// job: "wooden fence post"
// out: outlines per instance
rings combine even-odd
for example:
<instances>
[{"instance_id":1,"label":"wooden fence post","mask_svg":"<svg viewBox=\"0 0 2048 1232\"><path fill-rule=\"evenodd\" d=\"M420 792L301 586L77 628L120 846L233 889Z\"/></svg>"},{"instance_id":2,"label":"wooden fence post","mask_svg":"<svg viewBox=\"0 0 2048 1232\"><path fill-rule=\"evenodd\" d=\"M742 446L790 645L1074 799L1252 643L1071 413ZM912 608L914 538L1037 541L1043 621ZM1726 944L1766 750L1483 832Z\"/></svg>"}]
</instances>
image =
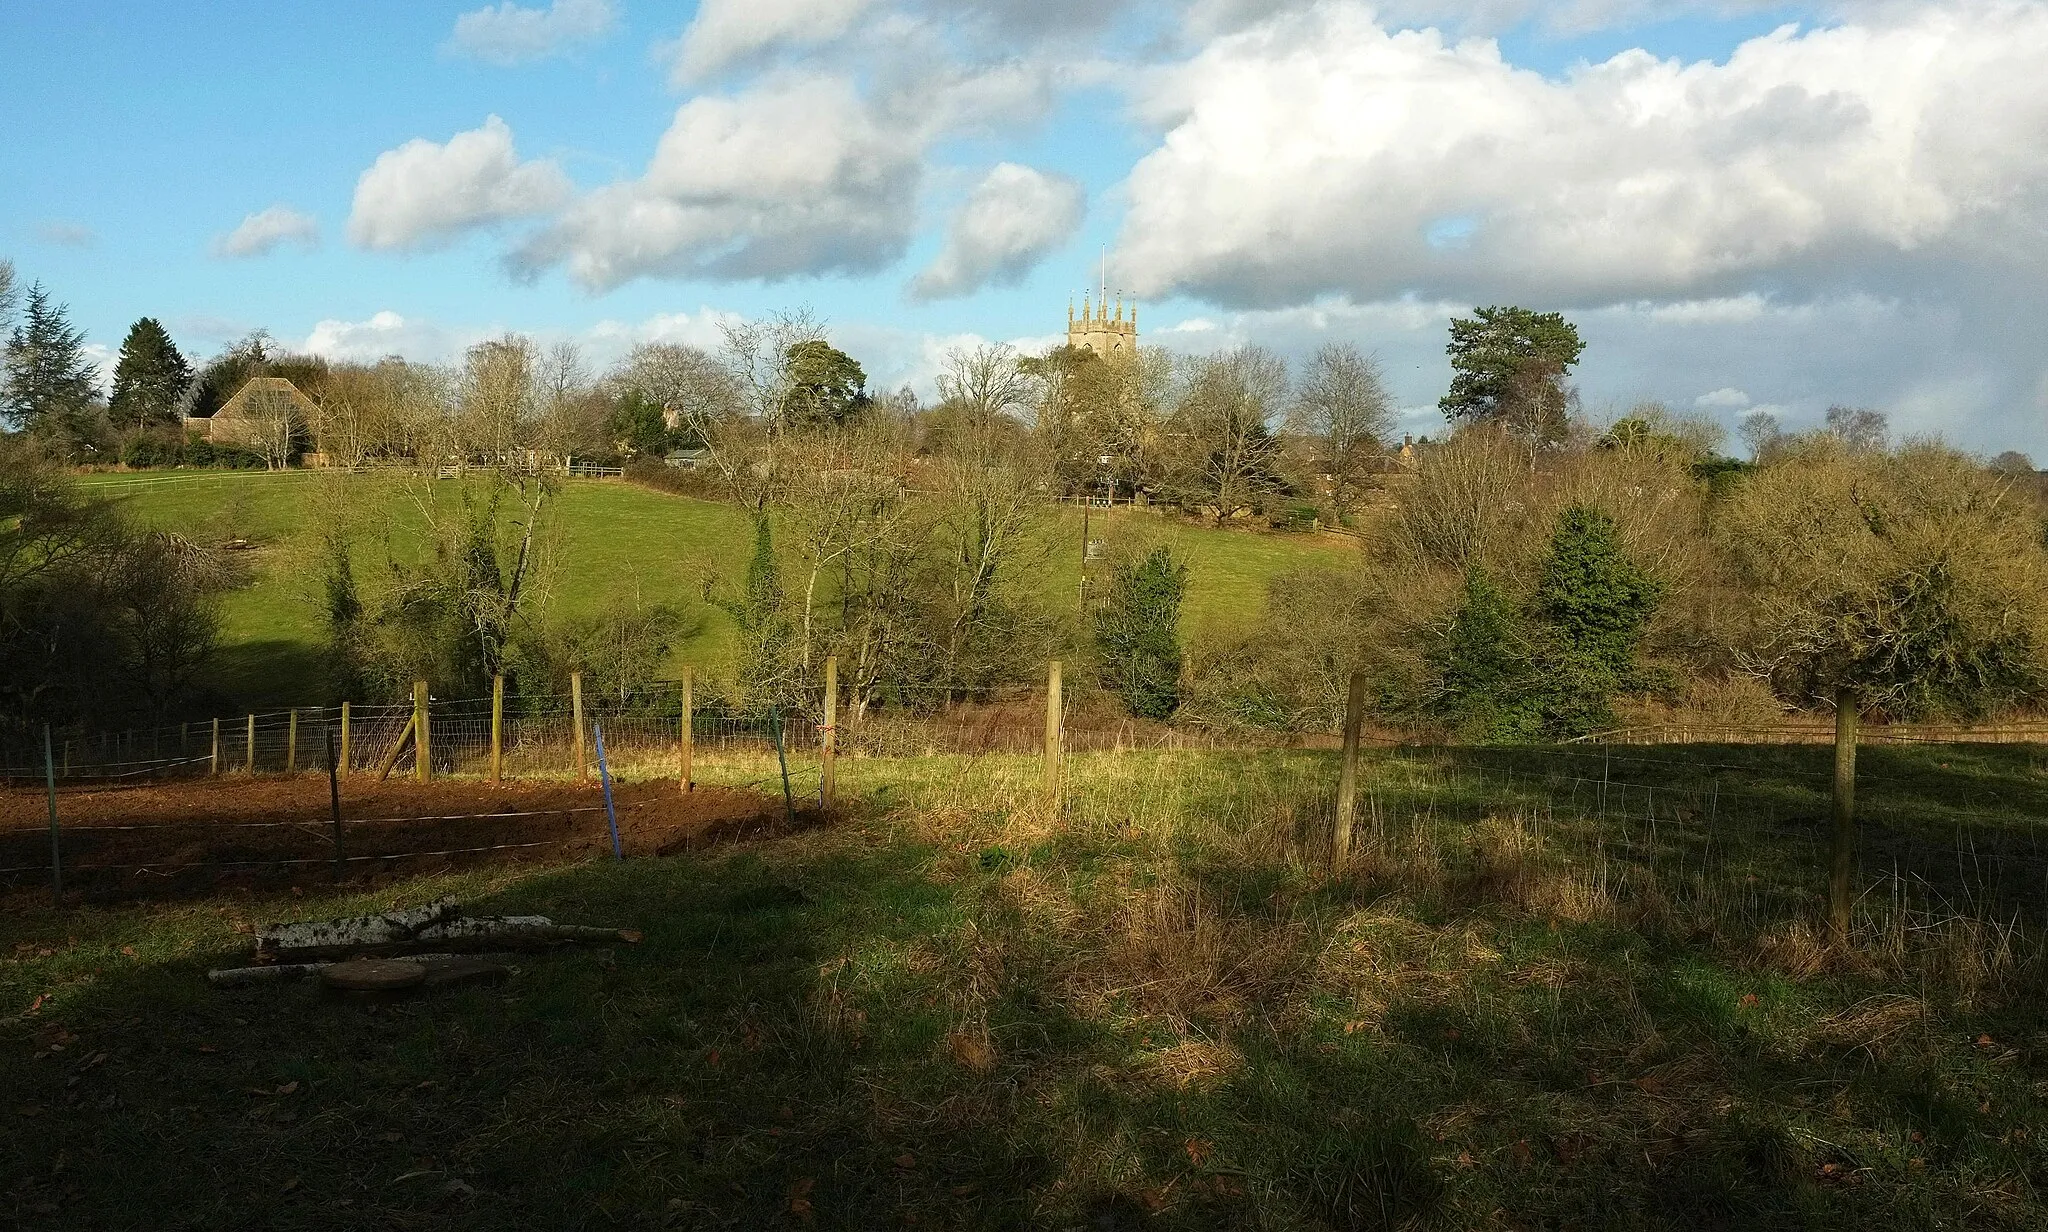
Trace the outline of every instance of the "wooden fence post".
<instances>
[{"instance_id":1,"label":"wooden fence post","mask_svg":"<svg viewBox=\"0 0 2048 1232\"><path fill-rule=\"evenodd\" d=\"M286 771L290 773L296 771L296 751L299 713L298 708L294 707L290 710L288 729Z\"/></svg>"},{"instance_id":2,"label":"wooden fence post","mask_svg":"<svg viewBox=\"0 0 2048 1232\"><path fill-rule=\"evenodd\" d=\"M220 772L221 748L221 720L216 716L212 722L212 730L211 749L209 757L209 775L217 776Z\"/></svg>"},{"instance_id":3,"label":"wooden fence post","mask_svg":"<svg viewBox=\"0 0 2048 1232\"><path fill-rule=\"evenodd\" d=\"M490 783L497 784L501 782L502 766L502 737L504 682L503 674L495 674L493 684L491 727Z\"/></svg>"},{"instance_id":4,"label":"wooden fence post","mask_svg":"<svg viewBox=\"0 0 2048 1232\"><path fill-rule=\"evenodd\" d=\"M1858 699L1850 689L1839 689L1836 694L1836 728L1833 785L1833 843L1829 901L1831 939L1838 948L1847 948L1852 912L1852 882L1855 835L1854 804L1856 770Z\"/></svg>"},{"instance_id":5,"label":"wooden fence post","mask_svg":"<svg viewBox=\"0 0 2048 1232\"><path fill-rule=\"evenodd\" d=\"M45 723L43 727L43 747L46 775L46 785L51 848L53 905L62 907L61 837L56 788L56 776L49 724Z\"/></svg>"},{"instance_id":6,"label":"wooden fence post","mask_svg":"<svg viewBox=\"0 0 2048 1232\"><path fill-rule=\"evenodd\" d=\"M685 665L682 670L681 691L681 710L679 735L680 785L682 792L687 793L693 789L693 763L694 743L693 720L693 686L694 668Z\"/></svg>"},{"instance_id":7,"label":"wooden fence post","mask_svg":"<svg viewBox=\"0 0 2048 1232\"><path fill-rule=\"evenodd\" d=\"M251 775L255 772L256 750L256 716L252 713L247 716L245 739L245 772Z\"/></svg>"},{"instance_id":8,"label":"wooden fence post","mask_svg":"<svg viewBox=\"0 0 2048 1232\"><path fill-rule=\"evenodd\" d=\"M571 678L572 692L572 719L574 727L574 748L578 781L587 781L588 775L585 741L582 696L582 676L580 672L572 672Z\"/></svg>"},{"instance_id":9,"label":"wooden fence post","mask_svg":"<svg viewBox=\"0 0 2048 1232\"><path fill-rule=\"evenodd\" d=\"M836 755L837 663L836 656L828 656L825 663L825 684L821 757L821 807L827 809L833 807L836 795Z\"/></svg>"},{"instance_id":10,"label":"wooden fence post","mask_svg":"<svg viewBox=\"0 0 2048 1232\"><path fill-rule=\"evenodd\" d=\"M1051 808L1058 811L1060 792L1060 769L1062 726L1062 666L1060 661L1054 660L1049 663L1047 707L1044 736L1044 777L1046 794Z\"/></svg>"},{"instance_id":11,"label":"wooden fence post","mask_svg":"<svg viewBox=\"0 0 2048 1232\"><path fill-rule=\"evenodd\" d=\"M340 705L340 743L337 767L337 774L341 777L348 776L351 766L351 703L345 700Z\"/></svg>"},{"instance_id":12,"label":"wooden fence post","mask_svg":"<svg viewBox=\"0 0 2048 1232\"><path fill-rule=\"evenodd\" d=\"M431 778L431 754L428 683L424 680L415 680L414 685L414 729L415 781L426 782Z\"/></svg>"},{"instance_id":13,"label":"wooden fence post","mask_svg":"<svg viewBox=\"0 0 2048 1232\"><path fill-rule=\"evenodd\" d=\"M1332 836L1332 868L1341 870L1350 860L1356 794L1359 748L1365 698L1366 677L1364 671L1353 671L1350 677L1343 731L1342 759Z\"/></svg>"}]
</instances>

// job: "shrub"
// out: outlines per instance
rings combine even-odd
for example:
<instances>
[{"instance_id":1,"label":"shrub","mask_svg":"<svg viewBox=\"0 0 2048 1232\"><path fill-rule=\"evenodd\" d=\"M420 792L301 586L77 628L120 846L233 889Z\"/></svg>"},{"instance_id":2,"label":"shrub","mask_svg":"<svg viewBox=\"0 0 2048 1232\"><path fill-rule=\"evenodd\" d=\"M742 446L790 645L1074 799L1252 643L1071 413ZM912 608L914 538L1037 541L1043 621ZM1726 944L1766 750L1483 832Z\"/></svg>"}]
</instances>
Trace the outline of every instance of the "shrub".
<instances>
[{"instance_id":1,"label":"shrub","mask_svg":"<svg viewBox=\"0 0 2048 1232\"><path fill-rule=\"evenodd\" d=\"M1095 615L1095 634L1104 686L1121 696L1128 709L1138 717L1164 719L1178 708L1182 655L1177 626L1187 584L1187 569L1163 546L1136 560L1119 563L1113 571L1106 603Z\"/></svg>"}]
</instances>

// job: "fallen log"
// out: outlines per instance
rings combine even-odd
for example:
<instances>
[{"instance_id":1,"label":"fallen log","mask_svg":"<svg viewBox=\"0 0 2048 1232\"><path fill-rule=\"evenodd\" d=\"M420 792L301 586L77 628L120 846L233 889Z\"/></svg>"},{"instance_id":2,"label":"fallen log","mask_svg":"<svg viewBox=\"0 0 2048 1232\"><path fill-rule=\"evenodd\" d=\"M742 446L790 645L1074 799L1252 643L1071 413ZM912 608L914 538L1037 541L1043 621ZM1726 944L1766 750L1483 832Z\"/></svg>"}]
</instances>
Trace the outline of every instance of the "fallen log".
<instances>
[{"instance_id":1,"label":"fallen log","mask_svg":"<svg viewBox=\"0 0 2048 1232\"><path fill-rule=\"evenodd\" d=\"M389 943L414 938L425 928L461 918L459 904L451 897L444 897L422 906L370 916L260 925L256 930L256 947L258 958L278 959L290 954L303 954L347 948L355 945Z\"/></svg>"},{"instance_id":2,"label":"fallen log","mask_svg":"<svg viewBox=\"0 0 2048 1232\"><path fill-rule=\"evenodd\" d=\"M209 984L217 988L234 988L288 982L316 975L335 965L334 961L312 961L209 970L206 977ZM440 978L450 971L465 969L474 964L502 964L514 961L519 956L506 952L467 954L440 952L402 956L396 960L423 965L427 968L426 983L431 985L445 981Z\"/></svg>"},{"instance_id":3,"label":"fallen log","mask_svg":"<svg viewBox=\"0 0 2048 1232\"><path fill-rule=\"evenodd\" d=\"M414 936L379 942L353 942L274 951L275 959L295 962L352 957L399 957L433 948L461 952L476 948L531 950L558 944L579 942L638 943L642 935L636 930L555 924L546 917L503 917L459 920L423 928Z\"/></svg>"}]
</instances>

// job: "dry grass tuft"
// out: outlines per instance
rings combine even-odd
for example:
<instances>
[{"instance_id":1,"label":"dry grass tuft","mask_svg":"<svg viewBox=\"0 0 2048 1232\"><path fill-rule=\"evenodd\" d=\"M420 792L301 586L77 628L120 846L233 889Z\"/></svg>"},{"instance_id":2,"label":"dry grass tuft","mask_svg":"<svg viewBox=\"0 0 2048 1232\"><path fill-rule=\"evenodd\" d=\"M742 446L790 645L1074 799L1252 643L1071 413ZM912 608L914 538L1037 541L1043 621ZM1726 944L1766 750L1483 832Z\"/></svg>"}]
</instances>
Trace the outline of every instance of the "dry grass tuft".
<instances>
[{"instance_id":1,"label":"dry grass tuft","mask_svg":"<svg viewBox=\"0 0 2048 1232\"><path fill-rule=\"evenodd\" d=\"M1882 1057L1891 1042L1925 1018L1928 1006L1920 998L1902 994L1878 994L1866 998L1821 1019L1816 1025L1814 1036L1820 1041L1840 1047L1866 1051L1874 1057Z\"/></svg>"}]
</instances>

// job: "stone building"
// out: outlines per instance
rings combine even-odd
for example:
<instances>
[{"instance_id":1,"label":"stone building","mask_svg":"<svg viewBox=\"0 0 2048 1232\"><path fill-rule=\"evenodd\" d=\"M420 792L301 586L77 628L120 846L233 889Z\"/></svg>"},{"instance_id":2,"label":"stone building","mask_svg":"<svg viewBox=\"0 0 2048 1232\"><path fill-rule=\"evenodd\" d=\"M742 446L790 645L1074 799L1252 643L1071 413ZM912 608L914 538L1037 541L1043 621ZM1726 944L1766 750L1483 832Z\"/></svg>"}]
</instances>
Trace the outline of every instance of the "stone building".
<instances>
[{"instance_id":1,"label":"stone building","mask_svg":"<svg viewBox=\"0 0 2048 1232\"><path fill-rule=\"evenodd\" d=\"M1084 292L1080 316L1077 320L1071 301L1069 305L1068 346L1087 349L1104 359L1127 359L1135 357L1137 349L1137 312L1133 303L1127 320L1121 294L1118 294L1114 315L1110 313L1107 294L1103 294L1101 303L1092 307L1089 299Z\"/></svg>"}]
</instances>

